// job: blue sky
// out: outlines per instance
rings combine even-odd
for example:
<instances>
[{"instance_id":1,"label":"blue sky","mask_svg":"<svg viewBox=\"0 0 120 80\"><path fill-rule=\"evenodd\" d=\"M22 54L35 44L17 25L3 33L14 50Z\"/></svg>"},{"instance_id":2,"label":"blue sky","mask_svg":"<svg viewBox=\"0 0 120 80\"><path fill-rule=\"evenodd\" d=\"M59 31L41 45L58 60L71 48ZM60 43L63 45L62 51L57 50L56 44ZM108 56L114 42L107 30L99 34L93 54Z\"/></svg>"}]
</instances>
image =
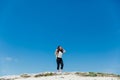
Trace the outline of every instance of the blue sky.
<instances>
[{"instance_id":1,"label":"blue sky","mask_svg":"<svg viewBox=\"0 0 120 80\"><path fill-rule=\"evenodd\" d=\"M63 57L65 66L64 67L64 71L72 71L91 72L89 71L96 72L107 72L120 74L120 57L119 59L120 53L120 0L97 0L93 1L87 0L35 0L0 0L0 75L20 74L23 73L33 73L51 71L56 71L56 64L54 52L57 46L60 45L64 47L66 51Z\"/></svg>"}]
</instances>

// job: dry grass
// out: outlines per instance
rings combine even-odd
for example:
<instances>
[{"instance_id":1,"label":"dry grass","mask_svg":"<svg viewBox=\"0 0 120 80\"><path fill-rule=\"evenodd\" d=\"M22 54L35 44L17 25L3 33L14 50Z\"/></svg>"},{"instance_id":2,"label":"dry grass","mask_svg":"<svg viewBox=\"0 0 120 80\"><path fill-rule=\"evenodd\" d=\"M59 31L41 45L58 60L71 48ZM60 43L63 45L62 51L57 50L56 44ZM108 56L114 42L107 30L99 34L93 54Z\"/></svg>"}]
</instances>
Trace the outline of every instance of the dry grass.
<instances>
[{"instance_id":1,"label":"dry grass","mask_svg":"<svg viewBox=\"0 0 120 80\"><path fill-rule=\"evenodd\" d=\"M101 73L97 72L99 73L93 72L85 72L87 73L76 72L75 74L77 75L84 76L97 77L120 77L120 75L113 74L105 73Z\"/></svg>"}]
</instances>

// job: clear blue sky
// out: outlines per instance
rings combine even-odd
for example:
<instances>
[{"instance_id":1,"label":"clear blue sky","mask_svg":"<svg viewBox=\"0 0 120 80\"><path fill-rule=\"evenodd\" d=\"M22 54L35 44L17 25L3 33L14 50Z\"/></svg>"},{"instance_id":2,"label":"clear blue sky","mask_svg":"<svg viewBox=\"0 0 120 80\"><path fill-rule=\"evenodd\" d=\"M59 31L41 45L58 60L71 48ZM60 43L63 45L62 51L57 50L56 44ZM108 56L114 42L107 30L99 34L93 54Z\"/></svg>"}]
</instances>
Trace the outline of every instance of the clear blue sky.
<instances>
[{"instance_id":1,"label":"clear blue sky","mask_svg":"<svg viewBox=\"0 0 120 80\"><path fill-rule=\"evenodd\" d=\"M64 71L76 71L87 72L91 71L96 72L110 72L120 74L120 1L118 0L63 0L0 0L0 75L16 74L27 73L34 73L50 71L56 71L56 64L54 52L57 46L59 45L63 46L66 50L66 52L63 57L65 66L64 67Z\"/></svg>"}]
</instances>

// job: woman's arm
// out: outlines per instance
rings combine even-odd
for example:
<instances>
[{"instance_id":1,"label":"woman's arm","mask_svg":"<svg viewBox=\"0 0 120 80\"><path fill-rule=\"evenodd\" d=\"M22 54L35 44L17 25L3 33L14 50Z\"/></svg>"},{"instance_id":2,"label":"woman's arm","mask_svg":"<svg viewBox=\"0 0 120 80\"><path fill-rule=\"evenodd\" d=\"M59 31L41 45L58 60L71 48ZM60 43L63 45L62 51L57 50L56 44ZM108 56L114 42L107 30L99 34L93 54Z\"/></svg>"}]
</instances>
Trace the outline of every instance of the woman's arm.
<instances>
[{"instance_id":1,"label":"woman's arm","mask_svg":"<svg viewBox=\"0 0 120 80\"><path fill-rule=\"evenodd\" d=\"M67 50L63 49L63 53L66 53L66 51Z\"/></svg>"},{"instance_id":2,"label":"woman's arm","mask_svg":"<svg viewBox=\"0 0 120 80\"><path fill-rule=\"evenodd\" d=\"M57 48L55 51L55 56L57 52Z\"/></svg>"},{"instance_id":3,"label":"woman's arm","mask_svg":"<svg viewBox=\"0 0 120 80\"><path fill-rule=\"evenodd\" d=\"M57 50L56 48L55 52L56 58L58 55Z\"/></svg>"}]
</instances>

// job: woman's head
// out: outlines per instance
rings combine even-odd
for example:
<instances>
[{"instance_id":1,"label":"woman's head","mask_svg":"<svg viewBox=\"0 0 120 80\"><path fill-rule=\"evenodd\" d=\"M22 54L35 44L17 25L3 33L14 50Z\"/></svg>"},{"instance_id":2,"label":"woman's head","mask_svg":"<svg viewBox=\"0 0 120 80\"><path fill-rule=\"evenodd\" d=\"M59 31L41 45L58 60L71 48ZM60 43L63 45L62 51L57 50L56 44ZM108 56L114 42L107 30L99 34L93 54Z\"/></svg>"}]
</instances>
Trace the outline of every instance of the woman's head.
<instances>
[{"instance_id":1,"label":"woman's head","mask_svg":"<svg viewBox=\"0 0 120 80\"><path fill-rule=\"evenodd\" d=\"M60 46L60 45L56 48L60 50L63 48Z\"/></svg>"},{"instance_id":2,"label":"woman's head","mask_svg":"<svg viewBox=\"0 0 120 80\"><path fill-rule=\"evenodd\" d=\"M63 52L63 48L59 45L57 48L58 52L60 51Z\"/></svg>"}]
</instances>

